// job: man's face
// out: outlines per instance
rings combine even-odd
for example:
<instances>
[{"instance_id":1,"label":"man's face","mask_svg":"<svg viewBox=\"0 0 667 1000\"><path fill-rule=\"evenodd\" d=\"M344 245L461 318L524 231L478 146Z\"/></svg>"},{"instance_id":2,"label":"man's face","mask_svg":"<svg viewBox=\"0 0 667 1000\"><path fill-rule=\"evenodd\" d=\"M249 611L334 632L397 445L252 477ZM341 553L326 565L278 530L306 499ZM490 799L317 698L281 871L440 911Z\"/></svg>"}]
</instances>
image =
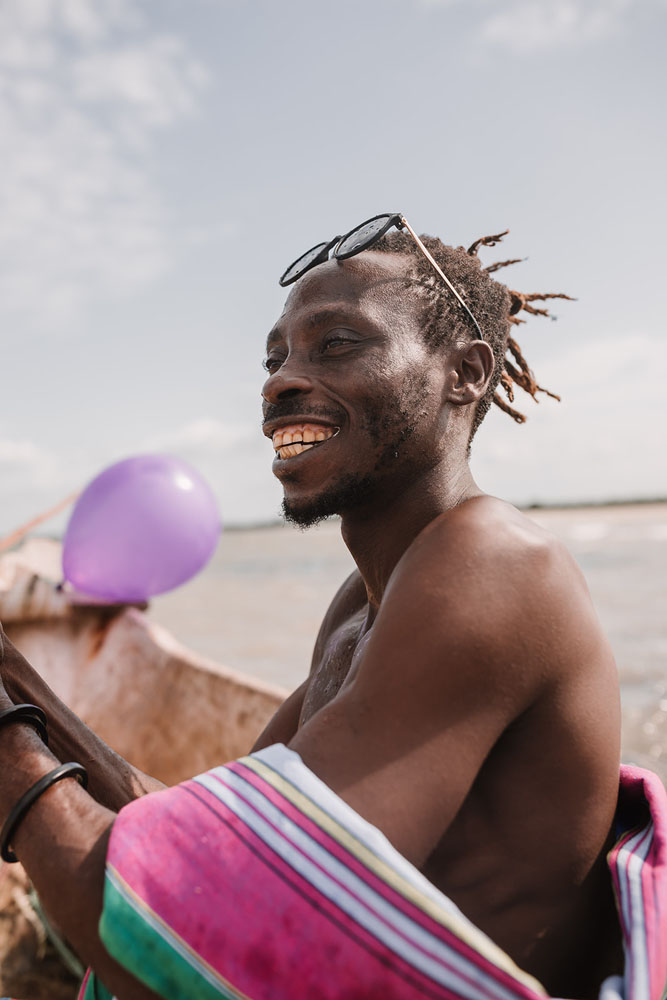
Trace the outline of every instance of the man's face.
<instances>
[{"instance_id":1,"label":"man's face","mask_svg":"<svg viewBox=\"0 0 667 1000\"><path fill-rule=\"evenodd\" d=\"M287 518L305 527L333 513L344 514L354 508L386 502L441 458L438 449L442 435L442 391L445 365L442 353L429 351L420 335L421 302L404 285L406 263L401 257L368 251L343 263L332 261L314 268L294 286L281 317L268 337L266 365L269 375L263 390L264 433L272 438L276 455L272 470L284 487L283 509Z\"/></svg>"}]
</instances>

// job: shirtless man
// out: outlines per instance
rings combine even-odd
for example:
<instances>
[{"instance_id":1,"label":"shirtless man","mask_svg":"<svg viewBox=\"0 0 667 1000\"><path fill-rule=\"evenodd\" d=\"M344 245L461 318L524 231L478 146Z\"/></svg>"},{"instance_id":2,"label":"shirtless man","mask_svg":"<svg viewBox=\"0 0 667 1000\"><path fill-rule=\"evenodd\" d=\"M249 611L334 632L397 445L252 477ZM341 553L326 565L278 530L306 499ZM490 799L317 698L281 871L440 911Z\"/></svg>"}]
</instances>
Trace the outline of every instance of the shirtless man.
<instances>
[{"instance_id":1,"label":"shirtless man","mask_svg":"<svg viewBox=\"0 0 667 1000\"><path fill-rule=\"evenodd\" d=\"M622 957L615 908L605 861L617 797L619 766L619 700L615 666L580 573L563 546L508 504L483 494L472 478L467 460L470 440L491 402L502 372L512 311L527 301L485 275L474 252L449 249L433 239L421 245L405 229L343 259L326 259L328 247L297 279L267 345L263 427L277 451L273 470L283 486L285 515L303 527L336 512L357 569L335 596L318 634L310 675L271 720L254 749L282 741L299 753L306 764L459 906L463 912L556 996L593 997L605 975L621 971ZM77 949L122 1000L151 996L111 960L97 938L106 843L115 812L128 800L160 786L115 756L59 703L18 654L8 647L2 675L6 690L0 709L20 700L34 700L46 709L55 756L87 764L93 798L70 780L55 785L26 815L13 844L48 908ZM30 784L55 765L30 728L14 725L0 730L2 760L20 762L0 776L1 817ZM518 384L532 392L537 388L529 374L507 365ZM286 622L299 609L285 608Z\"/></svg>"}]
</instances>

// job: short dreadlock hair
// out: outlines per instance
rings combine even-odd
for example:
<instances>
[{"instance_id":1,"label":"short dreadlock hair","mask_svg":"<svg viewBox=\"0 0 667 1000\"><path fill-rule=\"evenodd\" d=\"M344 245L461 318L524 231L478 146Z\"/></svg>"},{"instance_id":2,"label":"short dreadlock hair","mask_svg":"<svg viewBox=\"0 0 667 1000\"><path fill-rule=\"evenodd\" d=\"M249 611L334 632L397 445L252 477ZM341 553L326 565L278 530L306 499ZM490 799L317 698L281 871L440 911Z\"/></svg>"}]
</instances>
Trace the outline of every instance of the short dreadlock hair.
<instances>
[{"instance_id":1,"label":"short dreadlock hair","mask_svg":"<svg viewBox=\"0 0 667 1000\"><path fill-rule=\"evenodd\" d=\"M563 293L542 293L524 294L510 289L489 276L500 268L520 262L521 258L501 261L483 268L477 255L480 246L495 246L507 232L479 238L468 249L448 247L437 238L424 235L419 237L467 304L480 325L484 338L493 350L495 365L487 391L477 404L468 445L493 402L520 424L526 421L526 416L508 405L514 401L514 386L520 387L537 402L536 394L540 391L557 400L561 398L538 385L516 341L510 334L513 325L524 323L516 314L522 310L534 315L549 316L547 309L532 305L534 301L556 298L571 299ZM410 269L406 277L406 287L414 288L416 282L425 301L425 323L422 330L427 345L433 349L471 333L470 320L424 256L411 236L400 231L386 234L369 250L400 255L410 259ZM505 391L507 402L498 391L499 386Z\"/></svg>"}]
</instances>

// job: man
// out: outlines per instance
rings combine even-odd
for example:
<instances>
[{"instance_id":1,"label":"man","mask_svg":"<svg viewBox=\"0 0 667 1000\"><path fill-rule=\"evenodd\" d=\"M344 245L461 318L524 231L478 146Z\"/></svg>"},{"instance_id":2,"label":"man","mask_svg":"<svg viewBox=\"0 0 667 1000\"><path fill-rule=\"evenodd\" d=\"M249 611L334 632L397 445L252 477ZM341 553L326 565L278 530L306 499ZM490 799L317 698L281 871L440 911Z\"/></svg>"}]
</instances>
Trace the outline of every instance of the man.
<instances>
[{"instance_id":1,"label":"man","mask_svg":"<svg viewBox=\"0 0 667 1000\"><path fill-rule=\"evenodd\" d=\"M282 315L267 339L264 433L274 441L274 472L283 486L285 517L302 527L335 513L358 570L338 590L319 631L309 677L282 706L254 747L266 772L265 747L285 743L326 810L339 804L346 823L370 824L388 838L387 855L399 874L405 861L424 894L431 892L419 872L470 921L554 996L595 997L604 978L624 972L621 936L605 855L613 843L619 769L619 700L615 666L579 570L562 546L511 506L481 493L468 467L469 444L501 381L512 401L512 381L534 394L538 388L514 341L509 344L517 364L505 360L512 314L532 300L510 292L482 270L476 254L417 237L400 215L355 230L328 259L333 243L320 245L289 268L283 283L296 279ZM152 995L112 959L97 934L108 836L126 837L116 811L159 786L113 755L66 710L11 648L4 661L5 705L33 698L46 710L55 757L80 759L88 767L90 796L72 781L60 781L31 807L11 843L68 938L121 1000ZM30 727L11 725L0 729L4 767L0 787L3 812L55 762ZM307 959L307 926L303 922L288 932L299 963ZM283 996L284 985L265 956L267 996ZM146 797L146 830L150 825L157 796ZM224 970L229 996L242 995ZM296 822L285 802L283 822ZM286 623L299 609L285 607Z\"/></svg>"}]
</instances>

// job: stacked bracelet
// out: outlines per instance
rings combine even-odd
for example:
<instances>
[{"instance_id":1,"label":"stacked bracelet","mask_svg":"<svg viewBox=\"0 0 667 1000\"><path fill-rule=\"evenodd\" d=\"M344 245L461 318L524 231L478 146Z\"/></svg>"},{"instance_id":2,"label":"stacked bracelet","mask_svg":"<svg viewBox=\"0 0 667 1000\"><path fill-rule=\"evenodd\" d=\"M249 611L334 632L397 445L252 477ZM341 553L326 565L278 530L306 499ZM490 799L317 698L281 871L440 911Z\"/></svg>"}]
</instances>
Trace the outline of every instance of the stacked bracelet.
<instances>
[{"instance_id":1,"label":"stacked bracelet","mask_svg":"<svg viewBox=\"0 0 667 1000\"><path fill-rule=\"evenodd\" d=\"M41 794L58 781L66 777L77 777L83 787L87 788L87 773L85 768L78 763L70 762L61 765L41 778L19 799L10 812L0 832L0 856L5 861L10 863L19 861L9 846L11 839L30 808L34 804Z\"/></svg>"},{"instance_id":2,"label":"stacked bracelet","mask_svg":"<svg viewBox=\"0 0 667 1000\"><path fill-rule=\"evenodd\" d=\"M7 724L14 722L22 722L31 725L37 732L43 741L48 747L47 719L45 714L42 709L35 705L29 704L19 704L11 707L0 712L0 728Z\"/></svg>"}]
</instances>

